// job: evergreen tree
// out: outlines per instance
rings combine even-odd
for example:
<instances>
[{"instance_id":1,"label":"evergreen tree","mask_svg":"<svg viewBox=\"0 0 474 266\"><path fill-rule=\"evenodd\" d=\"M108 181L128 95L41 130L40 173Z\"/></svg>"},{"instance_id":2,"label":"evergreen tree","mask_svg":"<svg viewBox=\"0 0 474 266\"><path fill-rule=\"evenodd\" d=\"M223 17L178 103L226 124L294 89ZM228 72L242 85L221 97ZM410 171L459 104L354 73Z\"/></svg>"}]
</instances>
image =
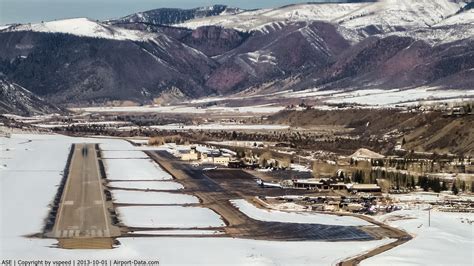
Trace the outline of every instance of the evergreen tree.
<instances>
[{"instance_id":1,"label":"evergreen tree","mask_svg":"<svg viewBox=\"0 0 474 266\"><path fill-rule=\"evenodd\" d=\"M448 189L448 188L445 181L442 182L441 191L447 191Z\"/></svg>"},{"instance_id":2,"label":"evergreen tree","mask_svg":"<svg viewBox=\"0 0 474 266\"><path fill-rule=\"evenodd\" d=\"M429 191L430 186L428 178L424 176L423 176L419 178L419 186L425 191Z\"/></svg>"},{"instance_id":3,"label":"evergreen tree","mask_svg":"<svg viewBox=\"0 0 474 266\"><path fill-rule=\"evenodd\" d=\"M345 176L343 171L340 171L338 175L338 179L343 180L345 180Z\"/></svg>"},{"instance_id":4,"label":"evergreen tree","mask_svg":"<svg viewBox=\"0 0 474 266\"><path fill-rule=\"evenodd\" d=\"M438 178L434 178L436 179L433 179L432 184L432 190L437 193L439 193L441 191L441 187L440 182Z\"/></svg>"},{"instance_id":5,"label":"evergreen tree","mask_svg":"<svg viewBox=\"0 0 474 266\"><path fill-rule=\"evenodd\" d=\"M344 177L344 183L346 184L350 183L350 179L347 175L347 177Z\"/></svg>"},{"instance_id":6,"label":"evergreen tree","mask_svg":"<svg viewBox=\"0 0 474 266\"><path fill-rule=\"evenodd\" d=\"M356 170L354 173L354 174L353 178L354 182L359 183L360 183L360 184L364 182L364 180L363 171L361 170Z\"/></svg>"},{"instance_id":7,"label":"evergreen tree","mask_svg":"<svg viewBox=\"0 0 474 266\"><path fill-rule=\"evenodd\" d=\"M454 180L452 186L452 191L454 195L456 195L460 192L459 191L456 184L456 180Z\"/></svg>"}]
</instances>

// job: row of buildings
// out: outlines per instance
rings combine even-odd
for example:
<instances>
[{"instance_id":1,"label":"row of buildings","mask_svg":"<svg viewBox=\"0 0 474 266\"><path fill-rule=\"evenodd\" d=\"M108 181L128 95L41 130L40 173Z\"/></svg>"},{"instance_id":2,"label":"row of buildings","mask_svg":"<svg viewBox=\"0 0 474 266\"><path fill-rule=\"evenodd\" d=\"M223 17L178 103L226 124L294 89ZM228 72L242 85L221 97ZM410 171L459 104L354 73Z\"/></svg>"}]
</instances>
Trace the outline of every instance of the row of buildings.
<instances>
[{"instance_id":1,"label":"row of buildings","mask_svg":"<svg viewBox=\"0 0 474 266\"><path fill-rule=\"evenodd\" d=\"M381 187L376 184L362 184L352 183L334 182L330 182L330 179L320 178L322 179L302 179L292 180L288 182L288 185L292 186L295 188L313 190L331 190L344 191L356 193L360 192L367 193L377 193L381 192Z\"/></svg>"},{"instance_id":2,"label":"row of buildings","mask_svg":"<svg viewBox=\"0 0 474 266\"><path fill-rule=\"evenodd\" d=\"M228 166L233 159L236 154L232 151L225 149L212 149L202 146L191 146L187 147L178 147L172 152L175 156L180 158L180 160L185 161L199 162L205 164L212 164L219 165Z\"/></svg>"}]
</instances>

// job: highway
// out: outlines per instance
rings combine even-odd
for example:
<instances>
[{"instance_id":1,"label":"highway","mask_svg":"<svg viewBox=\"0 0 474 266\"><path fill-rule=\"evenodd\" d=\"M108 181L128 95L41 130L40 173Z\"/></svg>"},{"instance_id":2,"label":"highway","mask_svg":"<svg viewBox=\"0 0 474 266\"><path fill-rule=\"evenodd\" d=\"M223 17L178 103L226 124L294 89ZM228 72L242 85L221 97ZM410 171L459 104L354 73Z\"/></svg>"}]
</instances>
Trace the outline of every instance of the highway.
<instances>
[{"instance_id":1,"label":"highway","mask_svg":"<svg viewBox=\"0 0 474 266\"><path fill-rule=\"evenodd\" d=\"M116 230L112 227L106 204L99 168L96 150L94 144L76 144L74 150L67 180L61 200L58 211L57 219L53 228L54 237L59 238L106 238L114 235Z\"/></svg>"}]
</instances>

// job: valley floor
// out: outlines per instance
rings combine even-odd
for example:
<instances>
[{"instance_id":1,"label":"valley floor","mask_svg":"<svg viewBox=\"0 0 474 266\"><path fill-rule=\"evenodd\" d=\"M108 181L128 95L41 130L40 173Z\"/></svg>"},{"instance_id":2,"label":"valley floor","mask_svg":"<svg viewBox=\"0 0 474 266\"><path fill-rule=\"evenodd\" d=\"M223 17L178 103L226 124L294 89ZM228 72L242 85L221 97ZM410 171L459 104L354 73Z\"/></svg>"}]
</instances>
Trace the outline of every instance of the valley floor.
<instances>
[{"instance_id":1,"label":"valley floor","mask_svg":"<svg viewBox=\"0 0 474 266\"><path fill-rule=\"evenodd\" d=\"M224 237L125 237L119 238L120 245L110 250L69 250L56 248L57 241L53 239L42 239L29 236L42 232L43 222L48 213L50 205L62 176L71 143L101 143L103 148L132 151L136 149L130 143L120 140L80 138L72 138L59 135L31 135L15 134L8 138L1 138L0 178L2 219L0 234L0 252L2 259L92 259L159 259L163 265L182 264L259 265L318 264L323 265L334 264L348 256L359 254L392 241L388 239L369 241L325 242L313 241L274 241L243 239ZM185 217L186 226L204 221L200 213L194 213L197 217Z\"/></svg>"},{"instance_id":2,"label":"valley floor","mask_svg":"<svg viewBox=\"0 0 474 266\"><path fill-rule=\"evenodd\" d=\"M196 198L187 194L186 185L181 185L137 147L122 139L92 138L76 138L59 135L13 134L10 138L0 137L0 186L1 192L0 259L158 259L162 265L178 264L193 265L200 264L235 265L332 265L395 241L389 238L367 241L276 241L235 238L222 234L227 226L218 214L205 207L198 207ZM69 250L56 248L57 240L33 237L43 231L44 220L48 214L50 205L62 177L70 147L74 143L98 143L103 152L109 187L121 188L113 190L112 197L123 223L130 223L147 228L118 238L120 245L108 250ZM362 262L367 265L395 264L400 265L427 264L454 265L472 265L473 231L472 224L473 214L441 213L432 213L431 228L426 225L426 210L408 210L377 217L381 221L408 231L414 240ZM312 215L274 211L268 212L257 209L247 202L239 199L233 202L243 213L259 220L304 223L308 222L349 225L367 225L367 222L351 217L338 217L322 214ZM130 171L137 165L141 171ZM147 208L147 204L157 205ZM169 226L179 228L170 230ZM184 236L179 235L188 230Z\"/></svg>"}]
</instances>

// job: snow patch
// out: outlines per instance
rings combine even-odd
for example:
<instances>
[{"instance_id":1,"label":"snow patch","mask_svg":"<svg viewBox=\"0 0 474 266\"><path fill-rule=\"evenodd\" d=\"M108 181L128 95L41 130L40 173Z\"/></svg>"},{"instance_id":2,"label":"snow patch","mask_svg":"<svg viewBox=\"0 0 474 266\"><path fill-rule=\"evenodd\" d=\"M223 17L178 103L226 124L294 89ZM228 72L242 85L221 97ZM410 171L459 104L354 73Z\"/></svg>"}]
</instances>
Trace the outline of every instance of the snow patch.
<instances>
[{"instance_id":1,"label":"snow patch","mask_svg":"<svg viewBox=\"0 0 474 266\"><path fill-rule=\"evenodd\" d=\"M372 224L358 218L347 216L342 216L316 213L288 212L260 209L247 201L242 199L231 200L231 203L250 218L262 221L275 222L302 223L347 226L363 226L372 225Z\"/></svg>"},{"instance_id":2,"label":"snow patch","mask_svg":"<svg viewBox=\"0 0 474 266\"><path fill-rule=\"evenodd\" d=\"M112 180L170 180L174 178L166 172L153 161L150 159L104 159L104 167L105 165L107 179Z\"/></svg>"},{"instance_id":3,"label":"snow patch","mask_svg":"<svg viewBox=\"0 0 474 266\"><path fill-rule=\"evenodd\" d=\"M107 184L109 187L126 189L131 189L154 190L175 190L184 189L183 185L180 184L176 182L170 181L130 181L132 182L125 181L122 181L118 182L110 182Z\"/></svg>"},{"instance_id":4,"label":"snow patch","mask_svg":"<svg viewBox=\"0 0 474 266\"><path fill-rule=\"evenodd\" d=\"M113 190L111 191L114 202L120 204L192 204L199 203L199 199L194 196L183 194L163 192L126 191L127 190Z\"/></svg>"},{"instance_id":5,"label":"snow patch","mask_svg":"<svg viewBox=\"0 0 474 266\"><path fill-rule=\"evenodd\" d=\"M132 207L121 207L117 208L117 211L121 220L125 225L133 227L150 228L194 228L217 227L226 226L219 216L211 210L206 208L196 207L170 206L134 206Z\"/></svg>"}]
</instances>

